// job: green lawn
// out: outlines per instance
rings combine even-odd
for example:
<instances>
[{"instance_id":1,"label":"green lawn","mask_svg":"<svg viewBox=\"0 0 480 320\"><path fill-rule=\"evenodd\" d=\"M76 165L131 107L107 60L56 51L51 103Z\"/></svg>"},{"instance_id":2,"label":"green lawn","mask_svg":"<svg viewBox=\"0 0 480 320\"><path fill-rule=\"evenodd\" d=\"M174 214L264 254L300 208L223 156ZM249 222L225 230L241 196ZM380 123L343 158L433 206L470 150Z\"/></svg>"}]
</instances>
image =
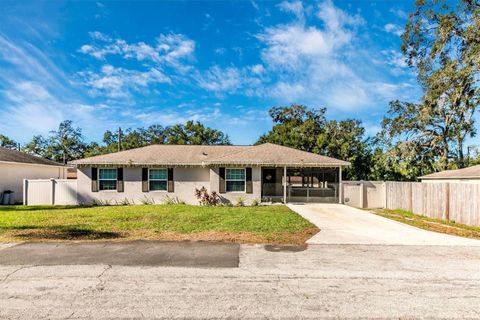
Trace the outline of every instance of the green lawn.
<instances>
[{"instance_id":1,"label":"green lawn","mask_svg":"<svg viewBox=\"0 0 480 320\"><path fill-rule=\"evenodd\" d=\"M449 234L471 238L480 239L480 227L470 226L444 220L429 218L424 216L418 215L408 211L399 209L394 210L384 209L365 209L367 210L381 216L414 226L426 230Z\"/></svg>"},{"instance_id":2,"label":"green lawn","mask_svg":"<svg viewBox=\"0 0 480 320\"><path fill-rule=\"evenodd\" d=\"M18 206L0 206L0 241L37 240L93 240L118 239L122 240L135 239L192 240L206 240L248 243L287 243L298 244L303 243L311 236L317 232L317 228L285 206L280 205L248 207L207 207L183 205L142 205L134 206L55 207L41 206L36 207Z\"/></svg>"}]
</instances>

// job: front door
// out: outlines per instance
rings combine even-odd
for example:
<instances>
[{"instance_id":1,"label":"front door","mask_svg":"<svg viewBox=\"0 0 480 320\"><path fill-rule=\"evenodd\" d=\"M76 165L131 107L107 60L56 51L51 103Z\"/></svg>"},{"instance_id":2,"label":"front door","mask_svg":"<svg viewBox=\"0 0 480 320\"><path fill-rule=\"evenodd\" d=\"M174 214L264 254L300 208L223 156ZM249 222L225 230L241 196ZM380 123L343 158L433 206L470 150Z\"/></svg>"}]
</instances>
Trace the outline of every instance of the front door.
<instances>
[{"instance_id":1,"label":"front door","mask_svg":"<svg viewBox=\"0 0 480 320\"><path fill-rule=\"evenodd\" d=\"M276 169L274 168L264 168L266 169L262 169L262 196L275 196L276 186Z\"/></svg>"}]
</instances>

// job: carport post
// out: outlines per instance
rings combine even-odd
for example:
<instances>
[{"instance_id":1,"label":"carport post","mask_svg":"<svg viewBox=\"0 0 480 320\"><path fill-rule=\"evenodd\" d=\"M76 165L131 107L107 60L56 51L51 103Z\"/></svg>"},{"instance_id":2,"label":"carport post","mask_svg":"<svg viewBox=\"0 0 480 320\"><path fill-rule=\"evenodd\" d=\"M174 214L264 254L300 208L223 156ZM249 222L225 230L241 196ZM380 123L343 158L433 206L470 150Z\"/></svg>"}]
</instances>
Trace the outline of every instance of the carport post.
<instances>
[{"instance_id":1,"label":"carport post","mask_svg":"<svg viewBox=\"0 0 480 320\"><path fill-rule=\"evenodd\" d=\"M287 168L288 167L284 166L284 172L283 177L284 175L283 195L283 201L285 205L287 202Z\"/></svg>"},{"instance_id":2,"label":"carport post","mask_svg":"<svg viewBox=\"0 0 480 320\"><path fill-rule=\"evenodd\" d=\"M339 203L341 204L343 203L343 199L342 176L342 166L339 166Z\"/></svg>"}]
</instances>

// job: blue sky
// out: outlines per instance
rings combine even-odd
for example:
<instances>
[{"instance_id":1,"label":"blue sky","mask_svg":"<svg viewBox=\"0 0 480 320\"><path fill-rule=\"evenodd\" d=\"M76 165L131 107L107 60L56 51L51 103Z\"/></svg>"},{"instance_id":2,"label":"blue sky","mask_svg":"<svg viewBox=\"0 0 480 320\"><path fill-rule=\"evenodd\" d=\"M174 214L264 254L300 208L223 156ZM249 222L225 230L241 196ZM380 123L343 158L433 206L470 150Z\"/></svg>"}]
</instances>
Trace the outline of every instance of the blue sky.
<instances>
[{"instance_id":1,"label":"blue sky","mask_svg":"<svg viewBox=\"0 0 480 320\"><path fill-rule=\"evenodd\" d=\"M24 143L35 134L45 134L57 127L62 120L69 119L82 128L87 140L100 140L106 129L146 126L156 123L166 126L192 119L224 131L235 144L250 144L273 126L267 114L270 107L300 103L313 108L326 107L329 119L355 118L362 120L369 134L376 134L391 99L416 101L420 95L420 90L413 74L405 64L400 53L400 35L408 15L413 9L413 1L311 1L273 2L236 1L98 2L3 2L0 11L0 132Z\"/></svg>"}]
</instances>

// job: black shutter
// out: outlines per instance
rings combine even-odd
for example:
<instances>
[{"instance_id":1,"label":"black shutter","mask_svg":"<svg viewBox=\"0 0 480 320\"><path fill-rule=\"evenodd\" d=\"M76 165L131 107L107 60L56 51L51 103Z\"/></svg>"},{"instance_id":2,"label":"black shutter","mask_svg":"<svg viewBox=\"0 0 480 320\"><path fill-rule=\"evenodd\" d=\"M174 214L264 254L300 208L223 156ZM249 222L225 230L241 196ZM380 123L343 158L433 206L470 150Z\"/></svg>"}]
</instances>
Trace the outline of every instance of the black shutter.
<instances>
[{"instance_id":1,"label":"black shutter","mask_svg":"<svg viewBox=\"0 0 480 320\"><path fill-rule=\"evenodd\" d=\"M142 168L142 192L149 192L148 169L149 168Z\"/></svg>"},{"instance_id":2,"label":"black shutter","mask_svg":"<svg viewBox=\"0 0 480 320\"><path fill-rule=\"evenodd\" d=\"M252 173L252 168L246 168L246 193L253 193Z\"/></svg>"},{"instance_id":3,"label":"black shutter","mask_svg":"<svg viewBox=\"0 0 480 320\"><path fill-rule=\"evenodd\" d=\"M174 174L173 170L175 170L172 168L168 168L168 180L167 191L170 192L174 192L174 179L173 174Z\"/></svg>"},{"instance_id":4,"label":"black shutter","mask_svg":"<svg viewBox=\"0 0 480 320\"><path fill-rule=\"evenodd\" d=\"M117 192L124 192L124 185L123 172L123 168L117 168Z\"/></svg>"},{"instance_id":5,"label":"black shutter","mask_svg":"<svg viewBox=\"0 0 480 320\"><path fill-rule=\"evenodd\" d=\"M91 170L91 191L94 192L98 192L98 168L92 167Z\"/></svg>"},{"instance_id":6,"label":"black shutter","mask_svg":"<svg viewBox=\"0 0 480 320\"><path fill-rule=\"evenodd\" d=\"M225 187L225 168L219 168L219 193L224 193L226 192Z\"/></svg>"}]
</instances>

